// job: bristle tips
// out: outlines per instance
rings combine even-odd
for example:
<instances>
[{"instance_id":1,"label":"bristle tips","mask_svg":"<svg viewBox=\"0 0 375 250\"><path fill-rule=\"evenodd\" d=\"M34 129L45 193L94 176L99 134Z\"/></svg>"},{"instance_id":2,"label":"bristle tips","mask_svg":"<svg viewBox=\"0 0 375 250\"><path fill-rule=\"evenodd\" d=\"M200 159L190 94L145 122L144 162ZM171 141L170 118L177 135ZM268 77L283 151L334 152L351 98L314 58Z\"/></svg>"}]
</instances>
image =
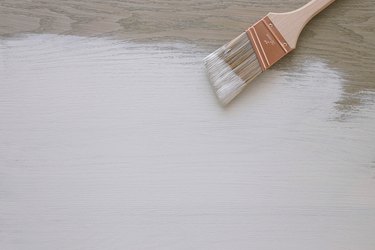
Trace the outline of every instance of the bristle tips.
<instances>
[{"instance_id":1,"label":"bristle tips","mask_svg":"<svg viewBox=\"0 0 375 250\"><path fill-rule=\"evenodd\" d=\"M204 61L207 71L209 79L219 100L223 105L227 104L240 93L245 86L258 75L262 72L261 68L246 33L242 33L242 34L230 42L215 51L204 59Z\"/></svg>"},{"instance_id":2,"label":"bristle tips","mask_svg":"<svg viewBox=\"0 0 375 250\"><path fill-rule=\"evenodd\" d=\"M220 102L224 105L228 104L237 94L241 92L242 88L245 86L245 82L240 78L226 62L219 57L217 51L203 59L206 67L209 79L216 94Z\"/></svg>"}]
</instances>

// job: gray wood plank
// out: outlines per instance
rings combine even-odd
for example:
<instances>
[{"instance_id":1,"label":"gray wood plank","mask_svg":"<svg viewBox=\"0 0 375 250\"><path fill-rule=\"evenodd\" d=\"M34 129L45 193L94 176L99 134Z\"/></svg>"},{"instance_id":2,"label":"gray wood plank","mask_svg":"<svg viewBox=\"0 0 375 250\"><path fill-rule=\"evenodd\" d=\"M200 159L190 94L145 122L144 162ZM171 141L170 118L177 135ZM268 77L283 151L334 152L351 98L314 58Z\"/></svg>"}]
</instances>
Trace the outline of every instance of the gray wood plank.
<instances>
[{"instance_id":1,"label":"gray wood plank","mask_svg":"<svg viewBox=\"0 0 375 250\"><path fill-rule=\"evenodd\" d=\"M371 250L375 248L375 153L375 118L374 93L370 91L361 93L369 100L353 112L344 111L338 103L345 94L345 74L320 58L311 58L301 65L301 70L293 73L287 70L274 69L264 74L255 82L231 105L224 109L217 104L207 81L201 61L210 50L193 44L177 42L145 44L125 42L113 39L54 35L29 35L2 39L0 43L0 245L2 250L97 249L328 249L352 249Z\"/></svg>"}]
</instances>

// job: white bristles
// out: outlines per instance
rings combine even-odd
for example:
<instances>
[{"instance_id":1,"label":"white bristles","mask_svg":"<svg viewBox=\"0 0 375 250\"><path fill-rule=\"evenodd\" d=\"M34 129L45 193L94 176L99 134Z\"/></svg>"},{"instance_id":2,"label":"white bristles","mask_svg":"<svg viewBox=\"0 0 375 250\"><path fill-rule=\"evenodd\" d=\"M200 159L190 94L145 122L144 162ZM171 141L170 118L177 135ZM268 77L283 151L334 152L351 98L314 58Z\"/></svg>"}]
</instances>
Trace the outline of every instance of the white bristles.
<instances>
[{"instance_id":1,"label":"white bristles","mask_svg":"<svg viewBox=\"0 0 375 250\"><path fill-rule=\"evenodd\" d=\"M233 69L229 67L229 65L216 54L218 53L213 53L205 58L205 62L210 81L214 89L217 96L222 103L225 104L229 103L242 89L245 85L245 83L238 75L234 73Z\"/></svg>"},{"instance_id":2,"label":"white bristles","mask_svg":"<svg viewBox=\"0 0 375 250\"><path fill-rule=\"evenodd\" d=\"M262 72L261 68L246 33L242 33L242 34L230 42L215 51L204 59L205 64L210 81L220 102L225 105L229 103L232 99L238 95L247 84Z\"/></svg>"}]
</instances>

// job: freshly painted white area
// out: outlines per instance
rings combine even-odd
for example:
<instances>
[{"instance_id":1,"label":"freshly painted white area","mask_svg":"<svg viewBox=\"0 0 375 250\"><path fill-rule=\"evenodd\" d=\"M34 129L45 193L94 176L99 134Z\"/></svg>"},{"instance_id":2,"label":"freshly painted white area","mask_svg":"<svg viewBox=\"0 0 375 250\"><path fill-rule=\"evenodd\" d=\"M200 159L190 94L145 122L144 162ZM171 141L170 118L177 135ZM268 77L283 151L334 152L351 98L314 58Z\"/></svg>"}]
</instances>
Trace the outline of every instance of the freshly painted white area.
<instances>
[{"instance_id":1,"label":"freshly painted white area","mask_svg":"<svg viewBox=\"0 0 375 250\"><path fill-rule=\"evenodd\" d=\"M308 60L299 72L280 72L272 70L264 74L227 108L219 107L209 86L201 60L209 53L192 45L180 44L143 45L103 39L47 35L13 38L0 41L0 245L2 250L101 249L294 249L352 249L375 250L375 107L369 103L362 106L347 119L342 120L336 104L342 94L340 74L317 59ZM373 93L368 93L371 100L375 98Z\"/></svg>"}]
</instances>

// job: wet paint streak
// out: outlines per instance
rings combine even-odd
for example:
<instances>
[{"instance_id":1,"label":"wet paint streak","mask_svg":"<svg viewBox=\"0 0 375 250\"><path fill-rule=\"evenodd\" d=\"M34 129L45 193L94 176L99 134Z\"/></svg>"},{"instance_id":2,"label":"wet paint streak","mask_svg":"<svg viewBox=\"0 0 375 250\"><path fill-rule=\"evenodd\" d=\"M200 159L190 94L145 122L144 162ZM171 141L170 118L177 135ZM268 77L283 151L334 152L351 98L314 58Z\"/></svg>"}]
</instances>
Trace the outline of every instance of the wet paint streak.
<instances>
[{"instance_id":1,"label":"wet paint streak","mask_svg":"<svg viewBox=\"0 0 375 250\"><path fill-rule=\"evenodd\" d=\"M372 168L375 158L375 108L371 102L352 113L349 119L342 120L336 105L343 93L343 80L339 73L317 59L306 60L303 71L293 73L271 70L261 76L225 110L218 104L209 86L202 62L208 52L191 44L138 44L106 39L50 35L35 35L0 40L0 225L0 244L2 250L25 249L237 249L375 249L375 184ZM375 98L370 92L368 98Z\"/></svg>"}]
</instances>

